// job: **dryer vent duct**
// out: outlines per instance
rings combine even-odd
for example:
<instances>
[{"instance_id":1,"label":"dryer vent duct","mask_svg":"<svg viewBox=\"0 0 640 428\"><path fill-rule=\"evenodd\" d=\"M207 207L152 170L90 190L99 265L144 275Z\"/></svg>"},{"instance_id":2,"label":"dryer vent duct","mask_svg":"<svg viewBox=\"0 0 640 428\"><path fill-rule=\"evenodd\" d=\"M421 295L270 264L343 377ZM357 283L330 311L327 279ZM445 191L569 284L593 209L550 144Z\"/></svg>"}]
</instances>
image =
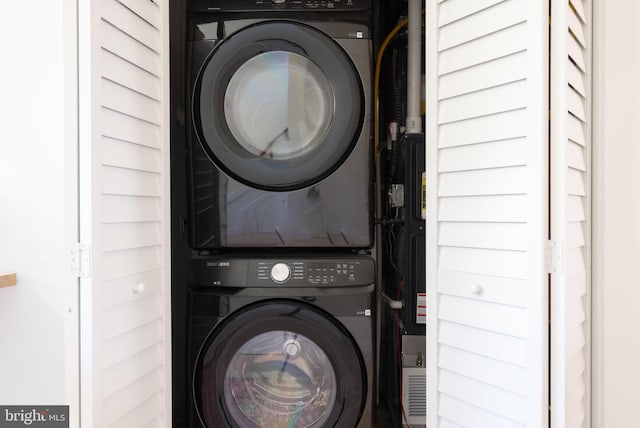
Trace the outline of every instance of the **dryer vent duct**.
<instances>
[{"instance_id":1,"label":"dryer vent duct","mask_svg":"<svg viewBox=\"0 0 640 428\"><path fill-rule=\"evenodd\" d=\"M418 134L422 132L422 123L420 106L421 100L421 79L422 23L421 0L408 0L408 65L407 88L407 114L406 123L407 133L412 134Z\"/></svg>"}]
</instances>

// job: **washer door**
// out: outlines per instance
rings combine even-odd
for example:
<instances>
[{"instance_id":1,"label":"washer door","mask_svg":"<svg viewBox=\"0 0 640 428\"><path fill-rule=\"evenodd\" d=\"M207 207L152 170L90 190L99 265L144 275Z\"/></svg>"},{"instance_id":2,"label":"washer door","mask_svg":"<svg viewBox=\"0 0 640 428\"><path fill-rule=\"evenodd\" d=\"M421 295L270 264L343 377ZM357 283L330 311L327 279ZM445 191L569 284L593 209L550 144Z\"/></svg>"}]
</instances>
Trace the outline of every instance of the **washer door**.
<instances>
[{"instance_id":1,"label":"washer door","mask_svg":"<svg viewBox=\"0 0 640 428\"><path fill-rule=\"evenodd\" d=\"M292 190L313 184L334 171L348 155L356 142L361 131L364 112L362 87L355 67L341 47L323 33L309 26L285 21L270 21L249 26L225 39L213 51L203 65L195 85L193 97L194 124L203 147L218 167L237 180L253 187L266 190Z\"/></svg>"},{"instance_id":2,"label":"washer door","mask_svg":"<svg viewBox=\"0 0 640 428\"><path fill-rule=\"evenodd\" d=\"M194 375L194 394L198 412L204 425L210 428L224 427L283 427L312 428L342 426L356 426L361 416L366 398L366 374L363 360L357 345L347 331L329 315L309 305L297 301L271 300L247 307L228 318L209 335L199 354Z\"/></svg>"}]
</instances>

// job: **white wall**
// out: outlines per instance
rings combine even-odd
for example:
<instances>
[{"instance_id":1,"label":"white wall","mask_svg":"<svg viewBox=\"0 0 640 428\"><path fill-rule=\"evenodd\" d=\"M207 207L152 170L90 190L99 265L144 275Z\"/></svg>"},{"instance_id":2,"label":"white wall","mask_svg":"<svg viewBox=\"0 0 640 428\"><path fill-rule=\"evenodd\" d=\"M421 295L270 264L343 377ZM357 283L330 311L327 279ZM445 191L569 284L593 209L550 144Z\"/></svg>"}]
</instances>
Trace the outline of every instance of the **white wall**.
<instances>
[{"instance_id":1,"label":"white wall","mask_svg":"<svg viewBox=\"0 0 640 428\"><path fill-rule=\"evenodd\" d=\"M66 315L65 302L69 276L65 251L65 238L69 231L65 229L65 156L65 139L63 45L63 0L38 0L34 1L4 1L0 6L0 51L3 57L0 72L0 269L17 273L19 285L0 290L0 404L67 404L65 392L65 331Z\"/></svg>"},{"instance_id":2,"label":"white wall","mask_svg":"<svg viewBox=\"0 0 640 428\"><path fill-rule=\"evenodd\" d=\"M594 0L594 55L594 94L595 98L594 119L594 224L593 363L593 427L640 427L640 135L640 5L637 1L621 0Z\"/></svg>"}]
</instances>

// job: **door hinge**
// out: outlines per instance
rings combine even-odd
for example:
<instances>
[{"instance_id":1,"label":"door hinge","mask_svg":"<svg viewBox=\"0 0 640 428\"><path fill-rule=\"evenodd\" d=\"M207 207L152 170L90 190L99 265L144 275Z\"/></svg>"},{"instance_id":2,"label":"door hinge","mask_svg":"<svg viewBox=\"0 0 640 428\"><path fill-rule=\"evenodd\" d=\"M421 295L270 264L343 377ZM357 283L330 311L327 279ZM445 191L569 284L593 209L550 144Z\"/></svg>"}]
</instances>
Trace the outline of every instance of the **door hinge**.
<instances>
[{"instance_id":1,"label":"door hinge","mask_svg":"<svg viewBox=\"0 0 640 428\"><path fill-rule=\"evenodd\" d=\"M558 274L563 273L564 267L564 253L563 248L564 246L562 242L553 240L548 240L545 255L545 266L548 274Z\"/></svg>"},{"instance_id":2,"label":"door hinge","mask_svg":"<svg viewBox=\"0 0 640 428\"><path fill-rule=\"evenodd\" d=\"M69 269L74 272L78 278L83 278L90 277L91 271L91 246L86 244L77 243L73 249L69 250Z\"/></svg>"}]
</instances>

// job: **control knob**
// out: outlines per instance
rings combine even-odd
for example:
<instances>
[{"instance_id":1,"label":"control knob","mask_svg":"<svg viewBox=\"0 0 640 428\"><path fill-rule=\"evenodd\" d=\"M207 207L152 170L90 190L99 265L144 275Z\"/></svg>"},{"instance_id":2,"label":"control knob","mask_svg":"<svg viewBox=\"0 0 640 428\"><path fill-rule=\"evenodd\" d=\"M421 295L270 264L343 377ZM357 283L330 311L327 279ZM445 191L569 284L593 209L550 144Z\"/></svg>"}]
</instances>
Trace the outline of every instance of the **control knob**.
<instances>
[{"instance_id":1,"label":"control knob","mask_svg":"<svg viewBox=\"0 0 640 428\"><path fill-rule=\"evenodd\" d=\"M271 278L274 282L278 283L282 283L286 282L289 278L291 274L291 269L287 264L283 263L277 263L272 267L271 272Z\"/></svg>"},{"instance_id":2,"label":"control knob","mask_svg":"<svg viewBox=\"0 0 640 428\"><path fill-rule=\"evenodd\" d=\"M272 3L276 5L280 5L285 3L285 0L272 0Z\"/></svg>"}]
</instances>

